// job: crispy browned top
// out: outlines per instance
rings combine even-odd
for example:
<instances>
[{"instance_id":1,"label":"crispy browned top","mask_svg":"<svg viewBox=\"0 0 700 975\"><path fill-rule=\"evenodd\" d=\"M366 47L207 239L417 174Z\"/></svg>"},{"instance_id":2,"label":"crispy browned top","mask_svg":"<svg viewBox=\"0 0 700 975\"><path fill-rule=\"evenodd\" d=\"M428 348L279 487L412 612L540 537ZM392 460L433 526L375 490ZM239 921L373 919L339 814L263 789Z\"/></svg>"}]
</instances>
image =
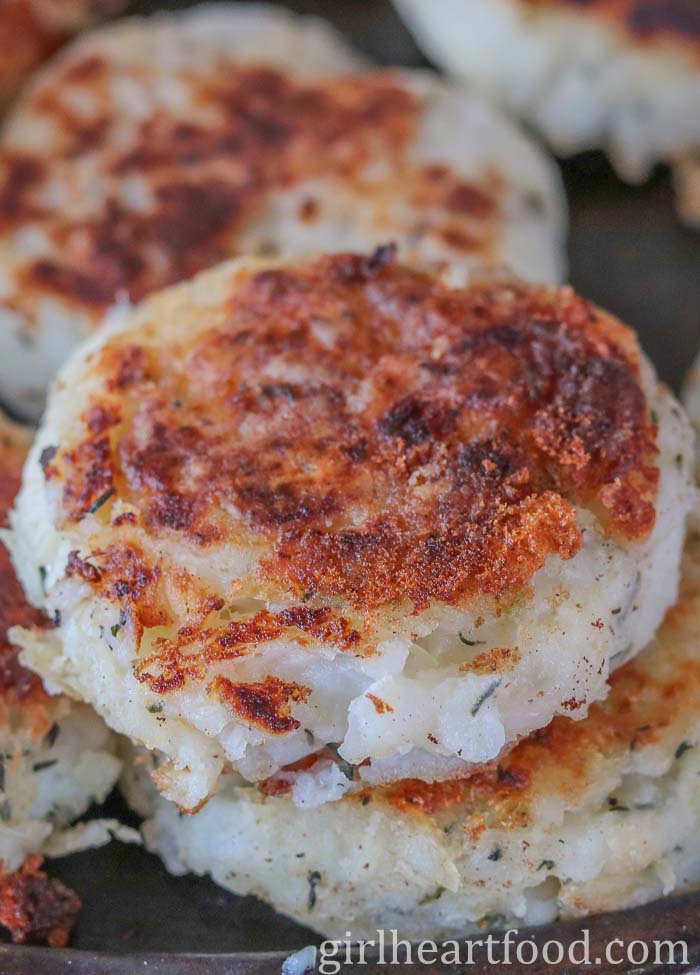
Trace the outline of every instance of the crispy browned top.
<instances>
[{"instance_id":1,"label":"crispy browned top","mask_svg":"<svg viewBox=\"0 0 700 975\"><path fill-rule=\"evenodd\" d=\"M15 574L5 547L0 543L0 720L4 719L5 707L21 706L27 729L33 728L38 734L47 730L47 715L45 706L48 698L38 677L20 665L17 648L8 641L7 632L13 626L46 626L46 619L42 614L28 604ZM23 461L28 446L26 433L0 418L0 527L7 527L7 516L19 488Z\"/></svg>"},{"instance_id":2,"label":"crispy browned top","mask_svg":"<svg viewBox=\"0 0 700 975\"><path fill-rule=\"evenodd\" d=\"M560 6L572 8L600 17L623 29L628 34L641 41L670 40L678 41L700 55L700 0L523 0L528 4L547 6Z\"/></svg>"},{"instance_id":3,"label":"crispy browned top","mask_svg":"<svg viewBox=\"0 0 700 975\"><path fill-rule=\"evenodd\" d=\"M492 256L499 243L504 178L489 169L468 182L448 166L416 163L409 152L425 106L401 77L386 71L307 82L267 67L198 65L180 80L199 110L153 108L146 117L127 115L112 95L118 80L129 73L92 52L55 66L51 84L44 84L27 99L26 117L49 118L56 137L34 153L0 152L0 230L9 231L28 220L40 226L50 244L42 257L31 257L21 269L16 299L24 309L31 295L47 293L71 303L97 322L103 309L127 295L132 301L240 252L240 236L258 218L270 199L302 181L335 180L336 191L374 199L373 218L396 225L396 211L414 207L420 216L407 218L406 235L428 233L456 254ZM300 201L298 214L288 217L309 224L326 218L323 193ZM53 194L44 192L47 182L59 186L80 205L52 204ZM93 111L77 110L70 96L77 91L95 103ZM149 202L132 203L130 188L136 185ZM105 191L98 205L86 208L86 201ZM79 173L96 173L84 186Z\"/></svg>"},{"instance_id":4,"label":"crispy browned top","mask_svg":"<svg viewBox=\"0 0 700 975\"><path fill-rule=\"evenodd\" d=\"M512 598L552 552L567 560L581 545L574 504L591 506L611 531L632 540L644 536L655 522L655 432L638 379L637 347L629 331L570 291L497 284L451 290L432 276L397 264L389 247L367 257L343 255L232 276L231 297L216 326L183 330L177 341L160 325L157 345L138 329L110 339L90 368L101 384L83 413L83 437L46 456L45 477L62 479L65 520L77 524L91 511L104 523L117 499L133 507L117 520L123 539L174 537L198 551L230 543L257 553L252 578L268 592L281 591L312 609L331 599L364 614L404 601L417 612L435 601L452 604L474 597ZM151 606L162 581L135 544L123 542L73 568L114 598L125 592ZM333 619L335 640L353 641L352 627Z\"/></svg>"}]
</instances>

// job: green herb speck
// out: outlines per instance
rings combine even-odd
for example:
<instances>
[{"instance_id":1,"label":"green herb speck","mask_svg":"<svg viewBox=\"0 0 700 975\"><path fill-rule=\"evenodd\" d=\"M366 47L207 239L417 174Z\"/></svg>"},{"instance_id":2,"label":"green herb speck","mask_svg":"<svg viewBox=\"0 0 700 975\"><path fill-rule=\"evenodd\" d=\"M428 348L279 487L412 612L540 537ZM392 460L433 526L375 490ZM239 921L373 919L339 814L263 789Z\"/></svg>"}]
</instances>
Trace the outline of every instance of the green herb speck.
<instances>
[{"instance_id":1,"label":"green herb speck","mask_svg":"<svg viewBox=\"0 0 700 975\"><path fill-rule=\"evenodd\" d=\"M340 743L327 743L326 748L332 752L335 760L340 770L349 781L353 781L355 774L355 766L344 759L339 753Z\"/></svg>"},{"instance_id":2,"label":"green herb speck","mask_svg":"<svg viewBox=\"0 0 700 975\"><path fill-rule=\"evenodd\" d=\"M482 693L477 699L471 709L471 715L475 716L487 699L491 697L501 683L501 679L499 678L491 683Z\"/></svg>"},{"instance_id":3,"label":"green herb speck","mask_svg":"<svg viewBox=\"0 0 700 975\"><path fill-rule=\"evenodd\" d=\"M485 645L485 641L475 640L470 640L465 637L461 631L458 634L460 642L469 647L474 647L480 645Z\"/></svg>"},{"instance_id":4,"label":"green herb speck","mask_svg":"<svg viewBox=\"0 0 700 975\"><path fill-rule=\"evenodd\" d=\"M96 513L108 500L116 494L116 488L112 486L89 505L84 514L89 515Z\"/></svg>"}]
</instances>

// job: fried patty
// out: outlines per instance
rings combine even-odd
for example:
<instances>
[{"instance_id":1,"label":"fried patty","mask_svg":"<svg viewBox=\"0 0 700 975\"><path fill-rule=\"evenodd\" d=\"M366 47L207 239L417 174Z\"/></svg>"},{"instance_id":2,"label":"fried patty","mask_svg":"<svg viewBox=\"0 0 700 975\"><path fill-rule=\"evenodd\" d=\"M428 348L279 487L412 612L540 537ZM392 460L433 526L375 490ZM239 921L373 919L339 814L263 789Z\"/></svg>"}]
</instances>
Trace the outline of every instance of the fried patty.
<instances>
[{"instance_id":1,"label":"fried patty","mask_svg":"<svg viewBox=\"0 0 700 975\"><path fill-rule=\"evenodd\" d=\"M415 35L438 65L476 86L539 130L560 155L598 148L607 152L621 177L635 183L645 178L657 162L666 162L676 170L679 187L679 211L690 223L700 220L700 203L689 182L693 173L692 162L700 149L700 6L696 0L438 0L430 5L417 0L395 0Z\"/></svg>"},{"instance_id":2,"label":"fried patty","mask_svg":"<svg viewBox=\"0 0 700 975\"><path fill-rule=\"evenodd\" d=\"M453 266L441 274L400 263L390 246L366 255L343 254L296 261L234 261L154 297L92 338L62 372L30 458L13 522L12 548L23 584L32 602L61 618L52 632L17 633L27 660L51 687L93 704L113 728L163 754L157 780L164 793L189 810L205 801L229 767L271 789L291 788L296 802L309 806L337 797L360 781L382 782L410 775L431 781L490 759L559 712L582 718L590 702L605 695L608 671L646 645L675 596L686 513L694 497L692 439L686 417L641 354L632 332L573 292L490 278L458 283L467 273Z\"/></svg>"},{"instance_id":3,"label":"fried patty","mask_svg":"<svg viewBox=\"0 0 700 975\"><path fill-rule=\"evenodd\" d=\"M162 856L172 873L210 874L216 882L240 894L256 894L298 921L330 937L373 938L378 930L396 928L402 937L417 939L485 934L488 930L630 907L700 884L700 542L696 535L688 541L680 601L670 611L653 644L613 674L609 698L594 705L581 723L562 716L520 743L507 757L467 776L432 785L413 780L367 789L318 809L298 810L288 797L266 796L229 776L204 810L185 818L155 792L148 777L152 756L140 754L128 769L124 790L135 808L148 817L144 829L147 845Z\"/></svg>"},{"instance_id":4,"label":"fried patty","mask_svg":"<svg viewBox=\"0 0 700 975\"><path fill-rule=\"evenodd\" d=\"M43 614L28 604L13 571L6 549L0 544L0 778L0 924L8 928L16 941L48 940L52 944L65 944L80 904L74 894L39 870L40 854L60 847L62 830L96 801L101 801L113 787L121 768L115 755L115 738L87 707L47 695L39 677L25 668L18 659L18 647L9 639L8 630L19 625L42 632L51 625ZM6 527L8 511L19 487L22 466L29 444L29 432L0 416L0 527Z\"/></svg>"},{"instance_id":5,"label":"fried patty","mask_svg":"<svg viewBox=\"0 0 700 975\"><path fill-rule=\"evenodd\" d=\"M175 807L157 796L148 777L153 757L141 754L127 768L124 785L127 798L147 819L143 829L148 847L162 856L171 872L209 874L218 883L240 894L255 894L298 921L332 938L373 938L378 930L397 929L401 937L417 939L483 935L493 928L531 924L634 906L700 884L700 545L696 535L688 542L681 596L650 647L612 675L610 696L579 723L558 716L548 727L524 740L504 759L466 777L432 785L413 780L368 789L317 809L299 811L287 797L267 797L229 777L205 809L193 816L179 816Z\"/></svg>"},{"instance_id":6,"label":"fried patty","mask_svg":"<svg viewBox=\"0 0 700 975\"><path fill-rule=\"evenodd\" d=\"M0 135L0 388L17 411L37 416L49 379L75 342L94 328L111 305L132 302L230 256L367 248L391 239L401 242L407 253L429 259L505 263L530 279L551 282L561 279L564 204L554 166L516 127L477 97L425 74L390 71L358 72L359 60L320 22L239 4L116 24L81 37L36 78L19 101Z\"/></svg>"}]
</instances>

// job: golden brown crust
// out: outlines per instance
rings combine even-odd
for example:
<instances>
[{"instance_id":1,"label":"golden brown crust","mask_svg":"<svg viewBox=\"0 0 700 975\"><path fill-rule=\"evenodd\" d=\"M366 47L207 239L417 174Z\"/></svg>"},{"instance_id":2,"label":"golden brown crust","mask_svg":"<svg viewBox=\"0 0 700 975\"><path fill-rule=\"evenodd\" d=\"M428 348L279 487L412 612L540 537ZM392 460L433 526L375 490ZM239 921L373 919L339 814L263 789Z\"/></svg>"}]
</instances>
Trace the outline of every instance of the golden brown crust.
<instances>
[{"instance_id":1,"label":"golden brown crust","mask_svg":"<svg viewBox=\"0 0 700 975\"><path fill-rule=\"evenodd\" d=\"M8 930L14 943L46 943L52 947L65 947L82 905L76 894L59 881L49 877L41 870L42 858L38 856L29 856L20 869L12 873L6 873L0 868L0 924Z\"/></svg>"},{"instance_id":2,"label":"golden brown crust","mask_svg":"<svg viewBox=\"0 0 700 975\"><path fill-rule=\"evenodd\" d=\"M6 633L14 626L45 627L47 622L43 614L29 605L14 572L7 549L0 542L0 720L7 720L7 711L21 709L23 725L38 736L45 733L50 725L48 705L49 701L40 679L19 663L17 647L10 643ZM29 445L26 431L0 418L0 527L7 527L8 514L20 485L22 466Z\"/></svg>"},{"instance_id":3,"label":"golden brown crust","mask_svg":"<svg viewBox=\"0 0 700 975\"><path fill-rule=\"evenodd\" d=\"M203 68L187 79L193 101L202 109L194 119L157 108L143 122L132 121L126 148L119 126L126 124L111 99L120 70L90 50L55 66L53 82L29 94L26 107L40 118L48 117L57 133L54 146L35 156L0 151L0 228L7 232L30 220L42 229L49 242L47 252L21 266L16 299L31 320L31 296L46 294L59 298L97 324L104 309L127 296L133 301L240 252L240 236L257 221L275 194L285 194L301 181L333 180L341 192L374 199L377 220L396 225L392 212L414 206L419 217L405 232L431 236L458 254L492 259L499 251L504 178L489 168L469 182L448 166L416 163L411 152L425 106L400 74L378 71L305 82L268 67L230 65L226 72ZM108 196L95 213L74 217L70 207L51 208L42 192L45 182L58 177L69 194L81 191L71 178L78 157L97 167ZM323 195L302 201L300 218L305 224L325 220ZM101 108L86 116L78 112L66 94L75 84ZM146 187L150 205L135 208L123 198L126 184ZM385 177L376 175L379 162Z\"/></svg>"},{"instance_id":4,"label":"golden brown crust","mask_svg":"<svg viewBox=\"0 0 700 975\"><path fill-rule=\"evenodd\" d=\"M209 686L209 692L223 702L239 719L273 734L283 734L296 730L300 727L300 722L292 716L290 709L292 703L304 702L311 692L310 688L269 675L261 681L253 683L236 683L222 676L216 676Z\"/></svg>"},{"instance_id":5,"label":"golden brown crust","mask_svg":"<svg viewBox=\"0 0 700 975\"><path fill-rule=\"evenodd\" d=\"M297 605L273 614L267 611L260 611L248 619L231 621L223 629L189 625L180 628L175 639L158 638L155 643L155 652L139 662L134 668L137 679L157 695L183 687L188 678L205 679L208 665L234 659L246 654L252 646L259 646L286 635L302 645L310 637L348 652L360 644L360 634L352 628L346 619L333 615L329 606L313 609ZM201 614L204 621L210 613L223 609L223 600L211 600L205 606ZM198 652L194 655L191 650L196 641ZM213 687L213 691L218 693L222 687Z\"/></svg>"},{"instance_id":6,"label":"golden brown crust","mask_svg":"<svg viewBox=\"0 0 700 975\"><path fill-rule=\"evenodd\" d=\"M397 265L389 248L366 257L344 255L237 276L223 325L194 331L166 356L131 332L108 341L91 368L102 383L83 414L83 440L60 448L45 464L45 477L62 480L65 520L76 523L91 512L106 526L115 502L128 504L128 525L119 517L125 541L69 566L150 627L167 618L158 567L128 537L176 537L200 551L225 542L257 550L254 586L280 590L316 609L338 599L354 613L368 613L407 601L416 613L435 601L452 604L483 596L508 600L525 587L550 552L569 559L581 544L574 505L591 505L612 532L633 540L649 533L655 519L655 432L639 382L637 352L630 332L571 292L501 284L449 290L432 276ZM353 640L351 623L335 613L322 621L342 641ZM275 381L269 364L303 372L298 381Z\"/></svg>"}]
</instances>

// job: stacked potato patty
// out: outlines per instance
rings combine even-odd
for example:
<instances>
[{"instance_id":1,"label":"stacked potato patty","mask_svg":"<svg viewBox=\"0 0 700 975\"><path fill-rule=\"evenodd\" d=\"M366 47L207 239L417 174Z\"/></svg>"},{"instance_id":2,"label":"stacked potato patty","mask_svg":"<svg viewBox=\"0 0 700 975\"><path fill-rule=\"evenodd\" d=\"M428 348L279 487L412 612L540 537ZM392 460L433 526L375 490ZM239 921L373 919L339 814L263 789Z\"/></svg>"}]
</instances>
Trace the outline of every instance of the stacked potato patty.
<instances>
[{"instance_id":1,"label":"stacked potato patty","mask_svg":"<svg viewBox=\"0 0 700 975\"><path fill-rule=\"evenodd\" d=\"M217 795L196 816L182 817L174 806L158 798L146 773L153 759L139 755L126 783L127 798L147 818L144 830L147 846L161 854L172 873L208 873L220 884L239 893L254 893L304 924L332 937L376 937L377 927L415 939L462 936L501 926L543 923L559 916L577 916L638 905L670 892L700 885L700 541L695 535L687 544L681 595L652 644L613 675L608 699L593 705L586 720L576 723L559 716L545 729L520 743L508 756L465 778L431 785L414 780L369 789L314 810L300 811L287 796L267 797L227 776Z\"/></svg>"},{"instance_id":2,"label":"stacked potato patty","mask_svg":"<svg viewBox=\"0 0 700 975\"><path fill-rule=\"evenodd\" d=\"M121 766L115 754L115 738L89 707L47 694L38 677L19 664L17 647L8 638L8 629L19 625L44 630L51 628L47 619L27 603L13 571L6 551L0 544L0 923L8 927L16 940L48 940L54 944L65 943L79 906L77 898L57 881L51 880L38 870L41 854L60 851L67 843L62 831L94 802L103 800L116 782ZM0 416L0 525L4 525L17 489L29 439L29 432Z\"/></svg>"},{"instance_id":3,"label":"stacked potato patty","mask_svg":"<svg viewBox=\"0 0 700 975\"><path fill-rule=\"evenodd\" d=\"M371 785L412 777L431 782L465 774L560 714L579 719L606 693L608 673L646 646L675 597L686 515L694 499L692 435L678 403L658 382L629 330L566 288L560 290L503 279L472 280L455 266L433 273L399 263L391 247L364 256L343 254L298 261L234 261L154 297L86 343L61 373L31 455L13 519L12 550L26 593L60 620L54 631L16 631L27 661L49 686L93 704L109 725L162 756L154 778L164 795L189 812L206 803L228 771L273 792L289 789L297 806L314 806Z\"/></svg>"},{"instance_id":4,"label":"stacked potato patty","mask_svg":"<svg viewBox=\"0 0 700 975\"><path fill-rule=\"evenodd\" d=\"M81 37L33 80L13 109L0 134L0 383L2 396L24 415L37 417L44 401L45 387L73 344L93 329L111 305L128 303L235 254L301 253L308 250L365 249L390 239L401 240L408 255L475 263L504 263L530 279L551 282L561 279L564 206L557 174L550 161L509 121L477 97L424 73L400 71L357 72L360 61L320 22L294 18L257 6L235 5L116 24Z\"/></svg>"},{"instance_id":5,"label":"stacked potato patty","mask_svg":"<svg viewBox=\"0 0 700 975\"><path fill-rule=\"evenodd\" d=\"M28 606L7 562L2 608L8 678L4 789L8 829L0 805L0 847L10 908L40 879L35 853L71 848L60 828L109 787L118 771L110 728L124 736L126 795L145 817L144 836L172 871L208 873L234 891L257 894L324 934L362 936L387 925L411 937L463 934L469 929L623 906L699 882L700 542L685 524L696 500L694 438L685 414L623 324L560 282L563 208L556 170L513 125L473 95L418 72L368 70L323 24L244 5L125 23L80 38L31 83L0 135L0 391L21 413L37 413L50 375L82 337L55 380L5 536ZM8 426L7 508L17 489L18 433ZM49 937L64 941L69 924L45 924Z\"/></svg>"},{"instance_id":6,"label":"stacked potato patty","mask_svg":"<svg viewBox=\"0 0 700 975\"><path fill-rule=\"evenodd\" d=\"M394 0L420 42L439 65L465 79L535 126L558 152L568 154L590 148L606 149L620 176L635 183L645 178L659 160L672 165L678 182L680 214L692 222L700 221L697 156L700 149L700 6L684 0L498 0Z\"/></svg>"}]
</instances>

